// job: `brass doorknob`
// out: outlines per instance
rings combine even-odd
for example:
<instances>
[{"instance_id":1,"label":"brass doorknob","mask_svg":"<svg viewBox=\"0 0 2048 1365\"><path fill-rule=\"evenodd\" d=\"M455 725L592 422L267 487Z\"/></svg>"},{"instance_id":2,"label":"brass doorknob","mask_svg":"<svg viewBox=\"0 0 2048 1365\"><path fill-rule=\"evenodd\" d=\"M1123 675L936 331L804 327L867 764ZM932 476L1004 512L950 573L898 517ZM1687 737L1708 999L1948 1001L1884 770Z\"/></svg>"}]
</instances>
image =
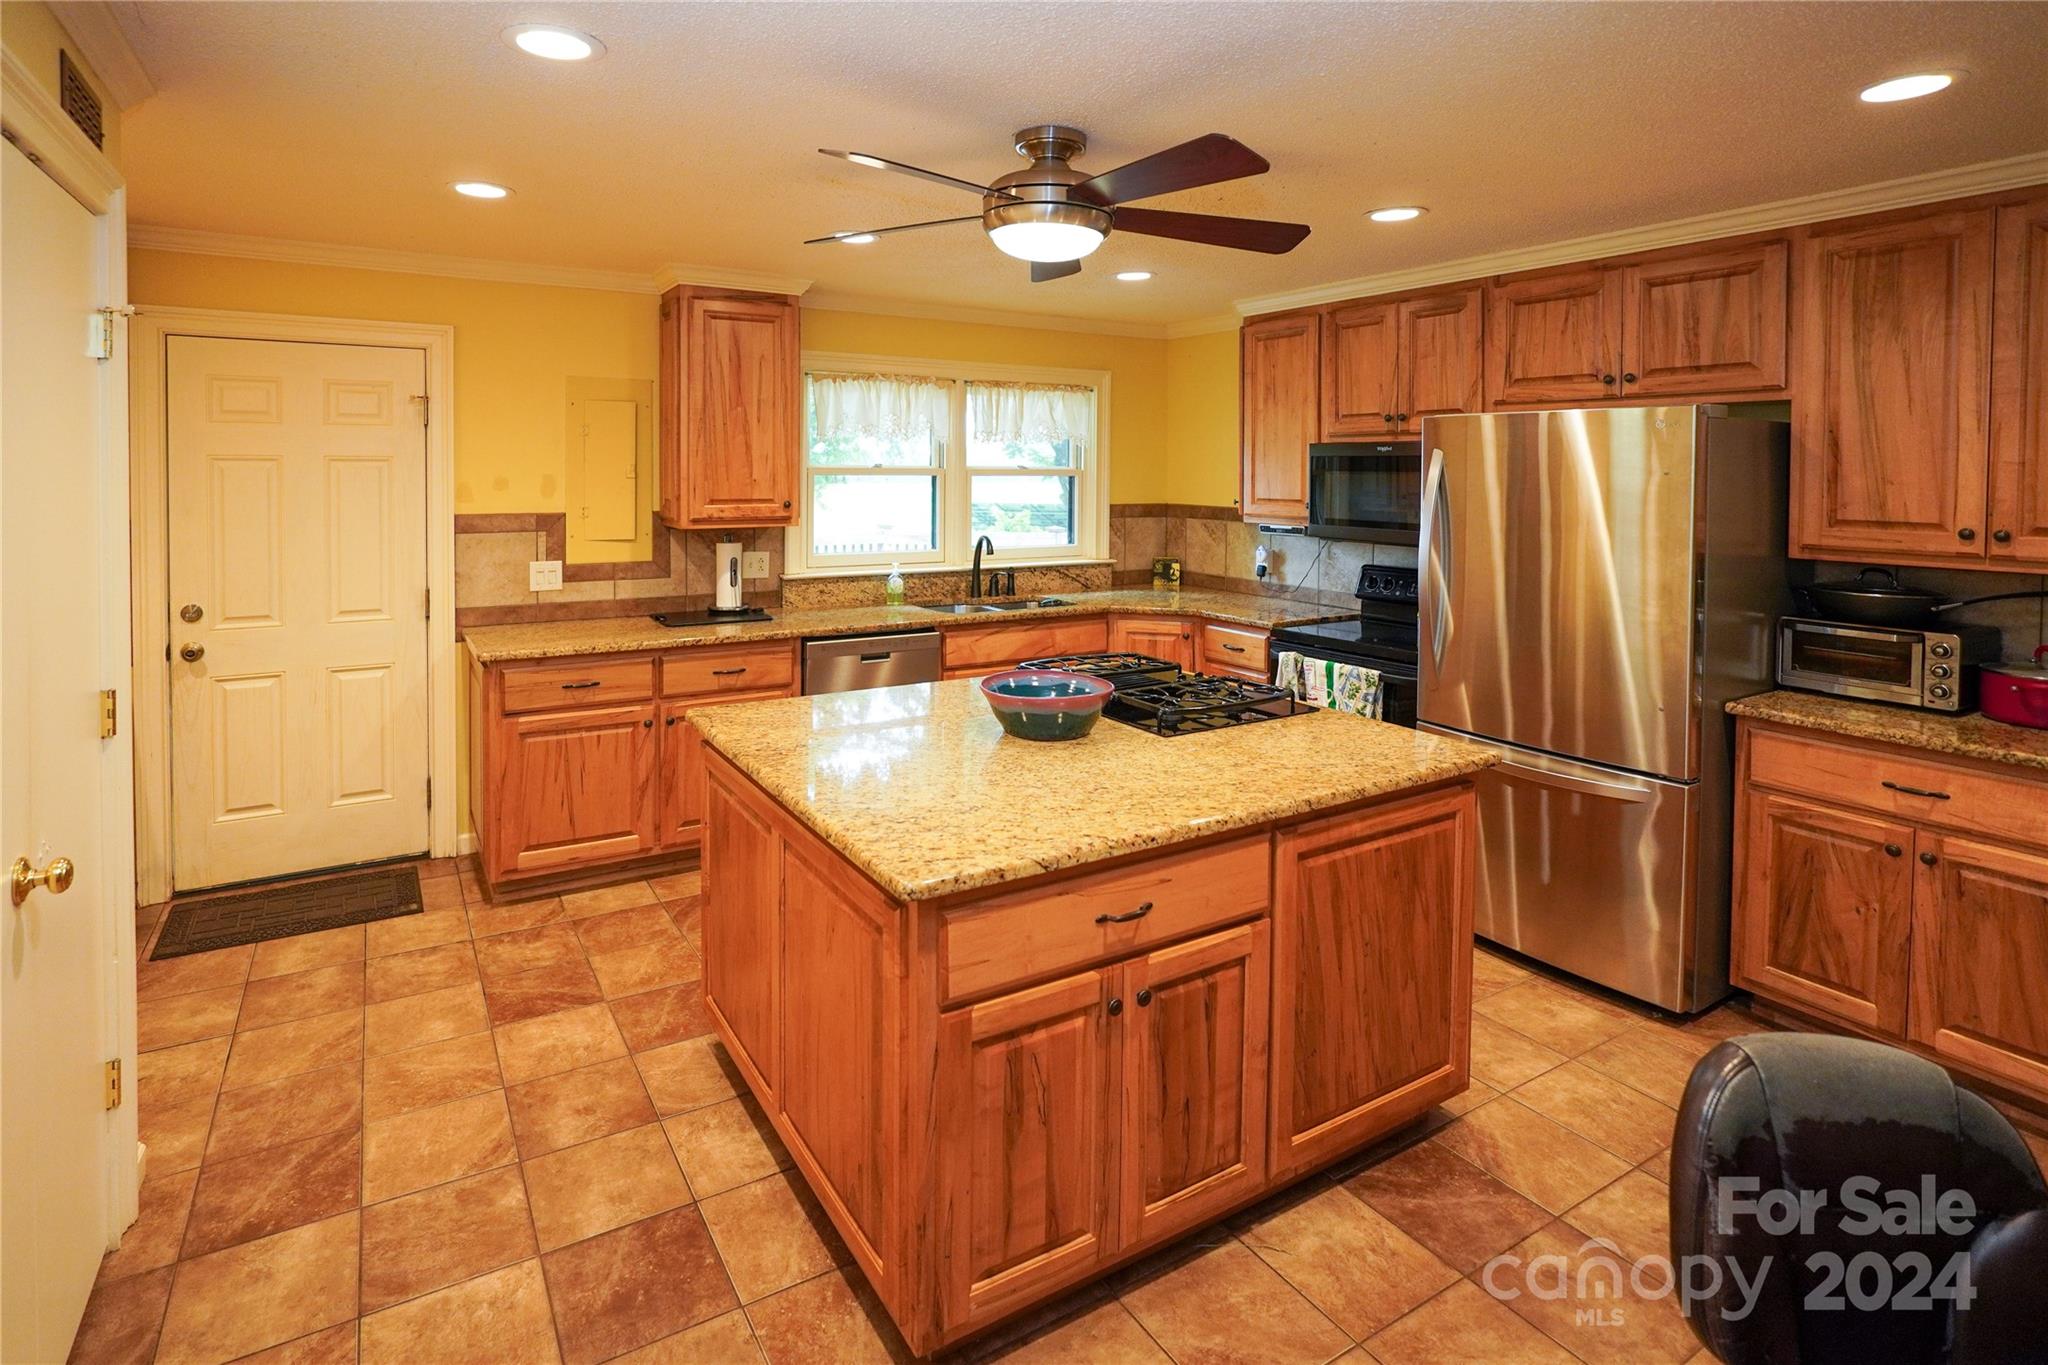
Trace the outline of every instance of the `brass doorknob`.
<instances>
[{"instance_id":1,"label":"brass doorknob","mask_svg":"<svg viewBox=\"0 0 2048 1365\"><path fill-rule=\"evenodd\" d=\"M61 894L69 888L74 879L75 867L69 858L57 857L38 872L27 857L18 857L11 866L9 878L13 905L20 906L32 891L39 887L46 888L53 894Z\"/></svg>"},{"instance_id":2,"label":"brass doorknob","mask_svg":"<svg viewBox=\"0 0 2048 1365\"><path fill-rule=\"evenodd\" d=\"M193 644L187 644L180 649L180 657L187 662L195 662L204 657L205 649L203 645Z\"/></svg>"}]
</instances>

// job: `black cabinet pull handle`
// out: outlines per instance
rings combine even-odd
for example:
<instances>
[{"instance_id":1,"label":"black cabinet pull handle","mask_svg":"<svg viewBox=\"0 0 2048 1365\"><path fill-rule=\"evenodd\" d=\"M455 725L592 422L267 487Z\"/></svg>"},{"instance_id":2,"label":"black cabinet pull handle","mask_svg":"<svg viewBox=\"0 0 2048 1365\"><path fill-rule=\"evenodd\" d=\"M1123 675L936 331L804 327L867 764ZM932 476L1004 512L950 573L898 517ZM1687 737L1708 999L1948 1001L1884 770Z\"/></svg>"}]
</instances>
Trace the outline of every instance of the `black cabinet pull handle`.
<instances>
[{"instance_id":1,"label":"black cabinet pull handle","mask_svg":"<svg viewBox=\"0 0 2048 1365\"><path fill-rule=\"evenodd\" d=\"M654 725L654 721L651 717L647 719L643 720L643 728L652 729Z\"/></svg>"},{"instance_id":2,"label":"black cabinet pull handle","mask_svg":"<svg viewBox=\"0 0 2048 1365\"><path fill-rule=\"evenodd\" d=\"M1632 372L1624 372L1622 379L1624 383L1632 384L1638 381L1638 376Z\"/></svg>"},{"instance_id":3,"label":"black cabinet pull handle","mask_svg":"<svg viewBox=\"0 0 2048 1365\"><path fill-rule=\"evenodd\" d=\"M791 500L783 500L781 505L784 510L789 509L792 505Z\"/></svg>"},{"instance_id":4,"label":"black cabinet pull handle","mask_svg":"<svg viewBox=\"0 0 2048 1365\"><path fill-rule=\"evenodd\" d=\"M1107 1011L1109 1015L1114 1016L1121 1015L1123 1008L1123 1003L1120 997L1112 997L1107 1006Z\"/></svg>"},{"instance_id":5,"label":"black cabinet pull handle","mask_svg":"<svg viewBox=\"0 0 2048 1365\"><path fill-rule=\"evenodd\" d=\"M747 670L746 666L712 670L712 676L734 676L744 674Z\"/></svg>"},{"instance_id":6,"label":"black cabinet pull handle","mask_svg":"<svg viewBox=\"0 0 2048 1365\"><path fill-rule=\"evenodd\" d=\"M1959 540L1966 542L1974 541L1976 535L1975 528L1965 527L1959 529L1957 533Z\"/></svg>"},{"instance_id":7,"label":"black cabinet pull handle","mask_svg":"<svg viewBox=\"0 0 2048 1365\"><path fill-rule=\"evenodd\" d=\"M1224 643L1222 647L1227 651L1233 653L1242 654L1246 652L1246 647L1236 644Z\"/></svg>"},{"instance_id":8,"label":"black cabinet pull handle","mask_svg":"<svg viewBox=\"0 0 2048 1365\"><path fill-rule=\"evenodd\" d=\"M2010 531L2005 529L1998 529L1993 531L1992 538L1996 543L2003 544L2008 543L2012 540L2012 535Z\"/></svg>"},{"instance_id":9,"label":"black cabinet pull handle","mask_svg":"<svg viewBox=\"0 0 2048 1365\"><path fill-rule=\"evenodd\" d=\"M1135 909L1119 915L1101 914L1096 917L1094 922L1098 924L1108 924L1128 922L1142 918L1152 910L1154 903L1147 901L1138 905Z\"/></svg>"},{"instance_id":10,"label":"black cabinet pull handle","mask_svg":"<svg viewBox=\"0 0 2048 1365\"><path fill-rule=\"evenodd\" d=\"M1409 414L1404 412L1397 414L1397 419L1399 422L1405 424L1408 420Z\"/></svg>"},{"instance_id":11,"label":"black cabinet pull handle","mask_svg":"<svg viewBox=\"0 0 2048 1365\"><path fill-rule=\"evenodd\" d=\"M1935 866L1938 860L1935 854L1924 852L1918 855L1920 862L1926 866L1931 867Z\"/></svg>"},{"instance_id":12,"label":"black cabinet pull handle","mask_svg":"<svg viewBox=\"0 0 2048 1365\"><path fill-rule=\"evenodd\" d=\"M1152 992L1147 988L1141 988L1136 994L1136 1003L1141 1007L1148 1007L1152 999Z\"/></svg>"},{"instance_id":13,"label":"black cabinet pull handle","mask_svg":"<svg viewBox=\"0 0 2048 1365\"><path fill-rule=\"evenodd\" d=\"M665 725L671 727L677 723L678 717L670 716L665 719Z\"/></svg>"},{"instance_id":14,"label":"black cabinet pull handle","mask_svg":"<svg viewBox=\"0 0 2048 1365\"><path fill-rule=\"evenodd\" d=\"M1946 792L1924 789L1897 783L1890 780L1883 780L1881 785L1886 788L1903 794L1940 800L1948 800L1952 797Z\"/></svg>"},{"instance_id":15,"label":"black cabinet pull handle","mask_svg":"<svg viewBox=\"0 0 2048 1365\"><path fill-rule=\"evenodd\" d=\"M585 681L571 682L561 684L562 690L577 690L597 687L601 685L601 680L589 680Z\"/></svg>"},{"instance_id":16,"label":"black cabinet pull handle","mask_svg":"<svg viewBox=\"0 0 2048 1365\"><path fill-rule=\"evenodd\" d=\"M1394 413L1383 413L1382 420L1390 424L1396 420Z\"/></svg>"},{"instance_id":17,"label":"black cabinet pull handle","mask_svg":"<svg viewBox=\"0 0 2048 1365\"><path fill-rule=\"evenodd\" d=\"M1612 386L1616 380L1613 374L1602 374L1599 381L1606 386Z\"/></svg>"},{"instance_id":18,"label":"black cabinet pull handle","mask_svg":"<svg viewBox=\"0 0 2048 1365\"><path fill-rule=\"evenodd\" d=\"M1886 854L1891 857L1896 858L1901 856L1903 851L1900 845L1893 843L1888 843L1883 846Z\"/></svg>"}]
</instances>

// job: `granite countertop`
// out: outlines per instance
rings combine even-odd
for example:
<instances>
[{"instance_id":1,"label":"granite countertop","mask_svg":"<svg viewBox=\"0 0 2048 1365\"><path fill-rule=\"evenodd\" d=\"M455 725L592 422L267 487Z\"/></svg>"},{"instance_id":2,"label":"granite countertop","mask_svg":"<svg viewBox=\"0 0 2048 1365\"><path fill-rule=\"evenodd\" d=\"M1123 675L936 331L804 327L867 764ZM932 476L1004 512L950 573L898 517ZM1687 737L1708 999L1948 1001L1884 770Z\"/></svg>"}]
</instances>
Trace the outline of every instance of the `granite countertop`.
<instances>
[{"instance_id":1,"label":"granite countertop","mask_svg":"<svg viewBox=\"0 0 2048 1365\"><path fill-rule=\"evenodd\" d=\"M914 629L945 629L1103 613L1190 615L1263 628L1342 618L1351 611L1291 600L1203 590L1126 589L1056 594L1068 605L956 616L912 605L798 609L771 608L772 621L669 629L654 622L646 614L571 621L473 627L464 636L479 663L486 665L523 660L664 649L692 645L780 640Z\"/></svg>"},{"instance_id":2,"label":"granite countertop","mask_svg":"<svg viewBox=\"0 0 2048 1365\"><path fill-rule=\"evenodd\" d=\"M2048 770L2048 731L2008 725L1977 714L1957 716L1780 689L1732 702L1725 708L1733 715L1794 727L2005 764Z\"/></svg>"},{"instance_id":3,"label":"granite countertop","mask_svg":"<svg viewBox=\"0 0 2048 1365\"><path fill-rule=\"evenodd\" d=\"M903 900L923 900L986 887L1099 860L1307 814L1470 774L1498 762L1496 753L1473 743L1323 710L1211 732L1161 738L1105 718L1082 740L1045 743L1006 737L973 679L798 698L710 705L688 712L708 742L885 890Z\"/></svg>"}]
</instances>

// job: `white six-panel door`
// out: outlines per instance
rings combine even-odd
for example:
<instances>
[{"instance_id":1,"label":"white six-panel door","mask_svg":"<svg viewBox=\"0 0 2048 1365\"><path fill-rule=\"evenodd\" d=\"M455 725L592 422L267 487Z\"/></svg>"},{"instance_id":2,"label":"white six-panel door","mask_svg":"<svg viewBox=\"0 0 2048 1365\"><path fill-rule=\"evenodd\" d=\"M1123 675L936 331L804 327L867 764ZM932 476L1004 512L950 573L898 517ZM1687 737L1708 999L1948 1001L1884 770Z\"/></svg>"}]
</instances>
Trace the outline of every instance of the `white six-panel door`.
<instances>
[{"instance_id":1,"label":"white six-panel door","mask_svg":"<svg viewBox=\"0 0 2048 1365\"><path fill-rule=\"evenodd\" d=\"M176 336L167 339L173 870L178 891L426 851L428 844L426 473L424 352L410 349Z\"/></svg>"}]
</instances>

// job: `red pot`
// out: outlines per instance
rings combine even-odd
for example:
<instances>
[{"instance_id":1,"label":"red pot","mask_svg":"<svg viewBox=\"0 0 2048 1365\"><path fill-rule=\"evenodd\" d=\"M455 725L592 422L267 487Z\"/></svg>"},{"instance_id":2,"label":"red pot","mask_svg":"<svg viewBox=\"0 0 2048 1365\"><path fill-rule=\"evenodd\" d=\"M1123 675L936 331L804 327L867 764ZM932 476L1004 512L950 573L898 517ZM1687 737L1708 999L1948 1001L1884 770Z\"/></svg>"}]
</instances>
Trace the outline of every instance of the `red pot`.
<instances>
[{"instance_id":1,"label":"red pot","mask_svg":"<svg viewBox=\"0 0 2048 1365\"><path fill-rule=\"evenodd\" d=\"M2048 729L2048 666L2041 661L2048 655L2048 643L2035 649L2032 664L1987 664L1981 668L1980 691L1981 710L1989 718L2014 725Z\"/></svg>"}]
</instances>

